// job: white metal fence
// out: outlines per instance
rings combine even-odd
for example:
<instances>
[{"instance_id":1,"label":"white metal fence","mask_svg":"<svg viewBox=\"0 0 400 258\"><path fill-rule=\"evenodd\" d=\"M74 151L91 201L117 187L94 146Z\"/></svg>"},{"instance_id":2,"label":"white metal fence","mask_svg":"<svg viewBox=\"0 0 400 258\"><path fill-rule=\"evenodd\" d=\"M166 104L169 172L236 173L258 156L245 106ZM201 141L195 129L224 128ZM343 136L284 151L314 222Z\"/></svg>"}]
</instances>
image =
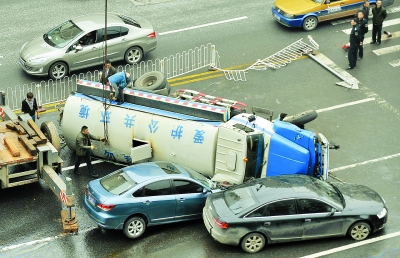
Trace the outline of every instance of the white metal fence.
<instances>
[{"instance_id":1,"label":"white metal fence","mask_svg":"<svg viewBox=\"0 0 400 258\"><path fill-rule=\"evenodd\" d=\"M138 64L121 66L116 67L119 72L125 70L131 73L134 79L148 72L155 71L159 71L165 74L168 79L180 76L205 67L219 67L219 57L214 45L208 43L207 45L203 45L187 51L159 59L144 61ZM100 71L96 70L92 72L82 73L77 75L67 76L60 80L52 80L42 81L39 83L33 82L30 84L18 85L14 87L0 88L0 91L6 94L5 99L5 103L13 110L17 110L21 108L21 101L26 98L27 92L32 92L37 100L39 105L42 105L59 102L66 99L70 93L76 90L76 82L81 79L94 81L98 81Z\"/></svg>"}]
</instances>

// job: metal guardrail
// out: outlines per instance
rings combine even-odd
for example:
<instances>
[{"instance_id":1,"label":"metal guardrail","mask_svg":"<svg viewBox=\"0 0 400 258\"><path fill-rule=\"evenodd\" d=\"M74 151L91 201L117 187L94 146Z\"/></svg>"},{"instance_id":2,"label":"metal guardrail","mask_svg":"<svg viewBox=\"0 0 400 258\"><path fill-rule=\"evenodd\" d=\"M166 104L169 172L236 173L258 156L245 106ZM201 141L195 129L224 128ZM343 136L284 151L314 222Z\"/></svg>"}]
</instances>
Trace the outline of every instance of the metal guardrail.
<instances>
[{"instance_id":1,"label":"metal guardrail","mask_svg":"<svg viewBox=\"0 0 400 258\"><path fill-rule=\"evenodd\" d=\"M187 51L159 59L144 61L140 63L132 65L118 66L116 70L121 71L125 70L131 73L134 79L135 79L148 72L155 71L159 71L165 74L168 79L180 76L205 67L212 67L219 66L219 56L214 45L208 43L207 45L203 45ZM18 85L14 87L0 88L0 92L6 93L5 104L15 111L20 109L22 100L25 99L28 92L32 92L37 100L39 106L59 102L66 99L70 94L77 89L76 84L78 80L84 79L94 81L98 81L100 71L96 70L85 73L81 73L76 75L67 76L60 80L54 80L50 79L39 83L33 82L29 84Z\"/></svg>"},{"instance_id":2,"label":"metal guardrail","mask_svg":"<svg viewBox=\"0 0 400 258\"><path fill-rule=\"evenodd\" d=\"M265 70L268 68L278 69L290 63L294 60L308 53L313 50L317 50L319 47L317 43L309 36L308 38L311 44L307 44L302 41L304 39L301 39L293 43L274 54L266 58L257 60L256 62L247 68L242 70L226 70L215 67L212 67L216 70L223 72L225 76L228 80L241 81L246 81L246 73L250 70Z\"/></svg>"}]
</instances>

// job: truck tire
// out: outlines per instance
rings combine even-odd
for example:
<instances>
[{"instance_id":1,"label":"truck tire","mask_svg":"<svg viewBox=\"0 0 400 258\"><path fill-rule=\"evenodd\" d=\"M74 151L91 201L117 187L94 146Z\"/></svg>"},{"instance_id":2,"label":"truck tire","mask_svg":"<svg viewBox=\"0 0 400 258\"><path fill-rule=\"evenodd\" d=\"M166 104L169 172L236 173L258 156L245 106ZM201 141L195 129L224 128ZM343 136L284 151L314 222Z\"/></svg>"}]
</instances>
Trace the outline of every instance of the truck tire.
<instances>
[{"instance_id":1,"label":"truck tire","mask_svg":"<svg viewBox=\"0 0 400 258\"><path fill-rule=\"evenodd\" d=\"M162 73L157 71L154 71L144 74L135 80L134 84L134 88L138 88L138 89L142 88L146 90L153 90L162 89L166 86L165 85L167 82L165 75Z\"/></svg>"},{"instance_id":2,"label":"truck tire","mask_svg":"<svg viewBox=\"0 0 400 258\"><path fill-rule=\"evenodd\" d=\"M54 147L55 147L58 152L60 151L60 140L58 131L56 127L53 122L49 121L42 123L40 128L43 133Z\"/></svg>"},{"instance_id":3,"label":"truck tire","mask_svg":"<svg viewBox=\"0 0 400 258\"><path fill-rule=\"evenodd\" d=\"M290 116L286 116L283 120L284 122L288 122L294 124L298 126L301 126L317 118L318 115L316 111L314 110L309 110Z\"/></svg>"}]
</instances>

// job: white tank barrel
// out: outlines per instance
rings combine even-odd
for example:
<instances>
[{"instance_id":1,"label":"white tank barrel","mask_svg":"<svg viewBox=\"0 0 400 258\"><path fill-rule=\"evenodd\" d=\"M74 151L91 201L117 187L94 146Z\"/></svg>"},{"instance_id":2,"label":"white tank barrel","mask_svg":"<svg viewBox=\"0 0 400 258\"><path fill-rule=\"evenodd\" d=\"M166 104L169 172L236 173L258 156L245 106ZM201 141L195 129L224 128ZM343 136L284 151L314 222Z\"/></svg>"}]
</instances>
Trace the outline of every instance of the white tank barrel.
<instances>
[{"instance_id":1,"label":"white tank barrel","mask_svg":"<svg viewBox=\"0 0 400 258\"><path fill-rule=\"evenodd\" d=\"M101 142L92 142L98 149L93 151L96 156L130 164L141 159L146 153L146 147L151 147L151 155L143 160L150 161L162 160L171 161L192 168L205 175L212 176L214 172L215 162L215 149L219 122L210 122L199 118L127 103L122 106L110 106L105 110L102 102L93 99L83 94L78 93L68 98L64 107L63 124L63 131L68 147L74 150L76 137L83 125L88 126L91 134L98 136L104 136L104 123L107 124L109 146Z\"/></svg>"}]
</instances>

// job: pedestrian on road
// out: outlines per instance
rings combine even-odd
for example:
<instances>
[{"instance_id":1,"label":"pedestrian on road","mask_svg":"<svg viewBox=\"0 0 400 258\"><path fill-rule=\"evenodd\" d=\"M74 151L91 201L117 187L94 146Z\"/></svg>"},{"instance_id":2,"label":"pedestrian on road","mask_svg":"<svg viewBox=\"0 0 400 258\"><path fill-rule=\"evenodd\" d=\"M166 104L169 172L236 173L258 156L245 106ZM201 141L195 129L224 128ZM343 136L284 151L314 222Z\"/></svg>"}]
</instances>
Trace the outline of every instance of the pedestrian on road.
<instances>
[{"instance_id":1,"label":"pedestrian on road","mask_svg":"<svg viewBox=\"0 0 400 258\"><path fill-rule=\"evenodd\" d=\"M358 15L359 10L360 11L362 11L364 15L364 18L368 21L369 16L369 12L370 8L369 7L370 5L369 0L364 0L364 1L363 5L359 8L355 15L356 19Z\"/></svg>"},{"instance_id":2,"label":"pedestrian on road","mask_svg":"<svg viewBox=\"0 0 400 258\"><path fill-rule=\"evenodd\" d=\"M35 112L38 120L40 117L40 115L38 109L37 102L32 92L28 92L27 95L26 100L25 98L22 102L22 106L21 110L23 113L27 113L31 116L33 121L35 121Z\"/></svg>"},{"instance_id":3,"label":"pedestrian on road","mask_svg":"<svg viewBox=\"0 0 400 258\"><path fill-rule=\"evenodd\" d=\"M93 140L97 140L104 141L104 138L94 136L89 133L89 130L87 126L82 126L81 131L77 136L76 141L76 150L77 158L75 164L74 171L73 169L74 174L79 175L79 173L78 169L82 158L85 159L87 166L89 174L92 177L97 179L98 175L94 173L93 167L91 162L91 158L92 150L94 150L97 148L93 145L91 145L91 139Z\"/></svg>"},{"instance_id":4,"label":"pedestrian on road","mask_svg":"<svg viewBox=\"0 0 400 258\"><path fill-rule=\"evenodd\" d=\"M381 40L382 26L384 19L386 19L387 15L386 9L382 6L382 2L381 0L377 0L376 2L376 6L372 9L373 21L372 20L373 25L372 34L372 41L369 43L379 45L381 44Z\"/></svg>"},{"instance_id":5,"label":"pedestrian on road","mask_svg":"<svg viewBox=\"0 0 400 258\"><path fill-rule=\"evenodd\" d=\"M358 11L357 15L358 23L358 24L360 28L360 44L358 50L359 56L358 61L360 61L363 57L363 42L365 33L369 32L368 31L368 22L365 17L363 11Z\"/></svg>"},{"instance_id":6,"label":"pedestrian on road","mask_svg":"<svg viewBox=\"0 0 400 258\"><path fill-rule=\"evenodd\" d=\"M358 49L360 45L360 28L357 22L357 19L353 18L351 21L352 29L350 35L350 46L348 51L348 55L349 67L346 68L346 70L351 70L355 68L356 66Z\"/></svg>"},{"instance_id":7,"label":"pedestrian on road","mask_svg":"<svg viewBox=\"0 0 400 258\"><path fill-rule=\"evenodd\" d=\"M132 78L130 74L124 71L123 72L119 72L109 77L107 85L111 85L111 86L114 90L116 94L116 100L118 101L117 105L121 105L124 101L124 96L123 91L126 86L131 82ZM112 92L111 88L109 92Z\"/></svg>"},{"instance_id":8,"label":"pedestrian on road","mask_svg":"<svg viewBox=\"0 0 400 258\"><path fill-rule=\"evenodd\" d=\"M104 71L105 75L103 80L102 72L101 71L99 75L100 79L99 81L103 83L104 84L106 84L109 78L110 77L115 74L117 73L117 69L112 66L110 60L106 60L104 67Z\"/></svg>"}]
</instances>

